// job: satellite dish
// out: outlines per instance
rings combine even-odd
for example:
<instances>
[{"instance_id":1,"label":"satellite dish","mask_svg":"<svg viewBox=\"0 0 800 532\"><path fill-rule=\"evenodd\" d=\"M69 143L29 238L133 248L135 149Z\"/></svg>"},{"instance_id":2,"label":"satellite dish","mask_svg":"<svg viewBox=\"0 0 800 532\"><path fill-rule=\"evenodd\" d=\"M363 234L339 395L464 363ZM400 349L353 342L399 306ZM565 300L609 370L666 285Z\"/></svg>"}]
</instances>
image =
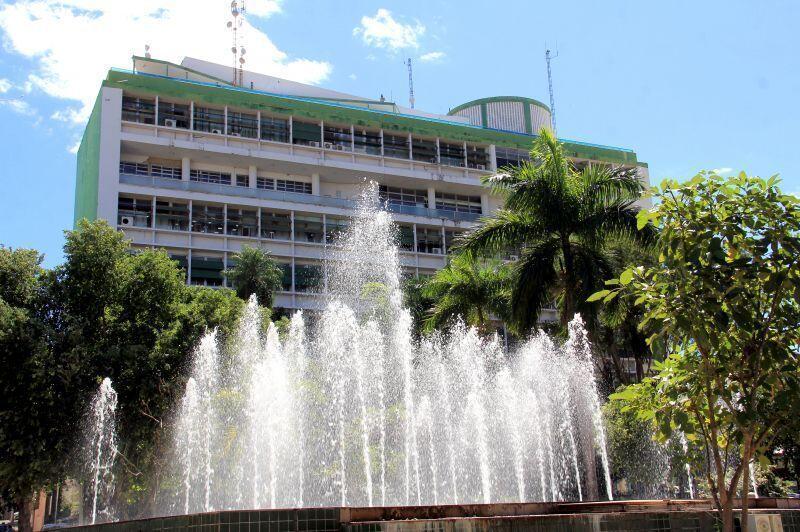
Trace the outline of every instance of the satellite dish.
<instances>
[{"instance_id":1,"label":"satellite dish","mask_svg":"<svg viewBox=\"0 0 800 532\"><path fill-rule=\"evenodd\" d=\"M242 57L239 60L240 65L245 63L245 59L246 58Z\"/></svg>"},{"instance_id":2,"label":"satellite dish","mask_svg":"<svg viewBox=\"0 0 800 532\"><path fill-rule=\"evenodd\" d=\"M149 44L145 44L145 51L149 51L150 50L150 46Z\"/></svg>"},{"instance_id":3,"label":"satellite dish","mask_svg":"<svg viewBox=\"0 0 800 532\"><path fill-rule=\"evenodd\" d=\"M227 27L230 28L231 28L233 24L231 23L233 22L229 21L227 23Z\"/></svg>"},{"instance_id":4,"label":"satellite dish","mask_svg":"<svg viewBox=\"0 0 800 532\"><path fill-rule=\"evenodd\" d=\"M231 48L231 52L235 54L236 52L236 48L235 46Z\"/></svg>"},{"instance_id":5,"label":"satellite dish","mask_svg":"<svg viewBox=\"0 0 800 532\"><path fill-rule=\"evenodd\" d=\"M241 53L243 56L246 52L246 50L243 46L241 49Z\"/></svg>"}]
</instances>

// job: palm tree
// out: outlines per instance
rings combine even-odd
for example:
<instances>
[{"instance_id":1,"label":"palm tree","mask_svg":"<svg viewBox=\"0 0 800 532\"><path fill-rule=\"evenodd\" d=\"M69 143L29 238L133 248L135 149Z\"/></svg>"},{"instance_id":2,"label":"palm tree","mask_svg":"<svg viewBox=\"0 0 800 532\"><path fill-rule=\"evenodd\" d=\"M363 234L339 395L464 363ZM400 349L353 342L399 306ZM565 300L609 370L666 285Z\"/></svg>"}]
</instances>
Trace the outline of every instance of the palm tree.
<instances>
[{"instance_id":1,"label":"palm tree","mask_svg":"<svg viewBox=\"0 0 800 532\"><path fill-rule=\"evenodd\" d=\"M562 324L566 325L576 312L592 314L592 304L586 302L587 297L601 287L612 270L603 252L603 245L610 235L646 241L650 233L637 231L635 201L641 197L644 188L634 169L608 165L590 164L579 170L565 156L561 146L550 131L542 129L531 150L531 161L522 163L519 167L507 167L484 180L495 192L505 197L505 206L490 217L485 218L459 241L458 249L471 255L497 255L513 249L519 252L519 259L515 262L511 290L511 325L520 333L535 327L542 308L554 299L558 301Z\"/></svg>"},{"instance_id":2,"label":"palm tree","mask_svg":"<svg viewBox=\"0 0 800 532\"><path fill-rule=\"evenodd\" d=\"M233 255L234 266L223 271L223 275L232 283L238 297L246 300L254 293L260 305L271 308L273 292L281 289L282 284L283 272L268 251L258 248L243 246L239 252Z\"/></svg>"},{"instance_id":3,"label":"palm tree","mask_svg":"<svg viewBox=\"0 0 800 532\"><path fill-rule=\"evenodd\" d=\"M492 315L504 318L508 304L508 269L497 260L482 261L466 255L455 255L446 267L438 271L426 282L422 292L423 296L434 302L425 319L425 330L430 331L441 327L460 315L467 325L474 326L485 333L490 330Z\"/></svg>"}]
</instances>

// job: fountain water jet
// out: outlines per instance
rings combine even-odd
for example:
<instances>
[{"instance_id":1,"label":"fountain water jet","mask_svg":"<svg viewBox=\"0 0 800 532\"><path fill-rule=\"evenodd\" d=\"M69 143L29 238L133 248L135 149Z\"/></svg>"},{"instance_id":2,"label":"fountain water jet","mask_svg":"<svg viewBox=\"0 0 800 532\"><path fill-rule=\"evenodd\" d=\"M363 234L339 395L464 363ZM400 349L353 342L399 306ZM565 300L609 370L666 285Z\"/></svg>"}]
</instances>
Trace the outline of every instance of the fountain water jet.
<instances>
[{"instance_id":1,"label":"fountain water jet","mask_svg":"<svg viewBox=\"0 0 800 532\"><path fill-rule=\"evenodd\" d=\"M114 479L113 467L118 453L116 433L116 417L117 395L109 378L105 378L100 385L91 403L88 424L88 443L86 450L90 482L89 486L92 504L91 509L90 524L112 520L111 501L114 491Z\"/></svg>"}]
</instances>

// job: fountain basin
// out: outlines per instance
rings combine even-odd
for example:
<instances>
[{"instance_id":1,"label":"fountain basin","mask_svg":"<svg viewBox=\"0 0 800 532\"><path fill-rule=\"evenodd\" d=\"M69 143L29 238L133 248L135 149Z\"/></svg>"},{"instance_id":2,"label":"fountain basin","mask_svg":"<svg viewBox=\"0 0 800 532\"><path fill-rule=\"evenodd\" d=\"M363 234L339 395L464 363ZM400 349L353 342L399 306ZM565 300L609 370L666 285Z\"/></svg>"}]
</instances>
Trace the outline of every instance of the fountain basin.
<instances>
[{"instance_id":1,"label":"fountain basin","mask_svg":"<svg viewBox=\"0 0 800 532\"><path fill-rule=\"evenodd\" d=\"M665 500L610 501L577 503L511 503L423 506L351 507L224 511L155 518L74 527L71 529L95 532L163 532L179 530L190 530L206 532L420 532L463 532L497 530L520 532L579 531L593 532L603 530L711 531L715 529L717 513L711 500ZM780 514L784 532L800 532L800 499L760 498L749 502L753 513Z\"/></svg>"}]
</instances>

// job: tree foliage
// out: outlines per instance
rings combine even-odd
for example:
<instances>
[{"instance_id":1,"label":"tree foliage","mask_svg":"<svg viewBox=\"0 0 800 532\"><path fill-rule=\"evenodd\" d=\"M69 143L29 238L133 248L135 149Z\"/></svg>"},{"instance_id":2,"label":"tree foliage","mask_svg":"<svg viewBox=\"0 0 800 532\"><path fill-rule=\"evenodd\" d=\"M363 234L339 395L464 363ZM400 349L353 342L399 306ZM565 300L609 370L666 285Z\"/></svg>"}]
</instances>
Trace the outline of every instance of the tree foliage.
<instances>
[{"instance_id":1,"label":"tree foliage","mask_svg":"<svg viewBox=\"0 0 800 532\"><path fill-rule=\"evenodd\" d=\"M238 296L246 301L251 295L255 294L260 304L267 307L272 307L273 292L281 289L282 284L283 272L267 250L247 246L243 246L241 250L233 255L234 266L222 273L233 285Z\"/></svg>"},{"instance_id":2,"label":"tree foliage","mask_svg":"<svg viewBox=\"0 0 800 532\"><path fill-rule=\"evenodd\" d=\"M652 420L663 439L678 429L705 448L709 462L707 479L728 531L733 529L733 500L741 483L745 495L749 486L749 461L763 457L780 426L790 420L800 408L800 373L798 355L800 344L800 205L797 198L781 193L776 176L767 180L742 174L730 180L703 173L684 184L666 180L657 192L657 207L639 214L639 227L652 223L660 229L658 265L627 270L605 290L596 293L589 299L610 301L621 296L632 298L643 310L642 328L648 332L650 346L669 355L657 366L658 374L615 395L643 418Z\"/></svg>"},{"instance_id":3,"label":"tree foliage","mask_svg":"<svg viewBox=\"0 0 800 532\"><path fill-rule=\"evenodd\" d=\"M518 167L507 167L485 180L493 192L505 198L505 206L490 217L485 218L459 241L459 249L470 254L489 255L519 251L519 257L514 266L512 279L510 324L522 334L536 325L542 308L555 299L559 301L561 320L565 326L577 311L590 318L594 313L594 304L586 301L588 296L598 289L610 275L610 266L602 247L610 235L646 241L650 234L636 231L636 209L633 203L640 198L643 188L635 169L592 164L579 169L566 156L561 145L550 131L542 129L533 145L530 162L524 162Z\"/></svg>"}]
</instances>

